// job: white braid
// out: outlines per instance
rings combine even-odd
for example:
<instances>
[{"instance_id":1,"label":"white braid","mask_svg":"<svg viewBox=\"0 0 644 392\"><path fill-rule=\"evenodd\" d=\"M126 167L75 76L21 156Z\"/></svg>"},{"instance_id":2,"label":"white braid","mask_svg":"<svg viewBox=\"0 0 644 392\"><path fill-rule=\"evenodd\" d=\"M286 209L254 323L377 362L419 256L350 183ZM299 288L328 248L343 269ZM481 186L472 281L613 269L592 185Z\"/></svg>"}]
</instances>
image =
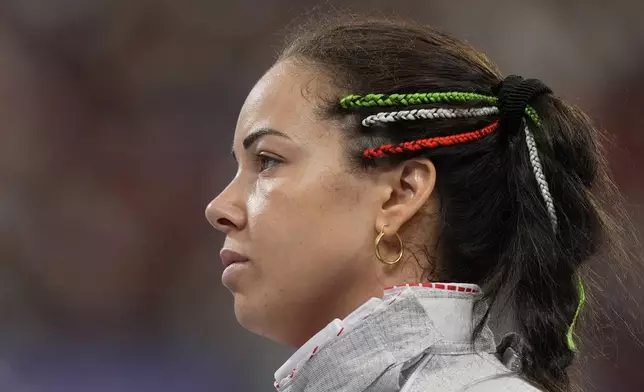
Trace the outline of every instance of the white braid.
<instances>
[{"instance_id":1,"label":"white braid","mask_svg":"<svg viewBox=\"0 0 644 392\"><path fill-rule=\"evenodd\" d=\"M553 229L556 233L558 222L554 202L550 192L549 187L544 175L534 137L527 124L524 127L526 138L526 142L528 149L531 165L542 197L546 204L547 210Z\"/></svg>"},{"instance_id":2,"label":"white braid","mask_svg":"<svg viewBox=\"0 0 644 392\"><path fill-rule=\"evenodd\" d=\"M366 117L362 122L363 126L369 127L379 123L388 123L403 120L439 119L450 118L461 118L485 116L496 114L500 111L497 107L481 107L483 108L459 109L433 108L429 109L418 109L389 112L383 112Z\"/></svg>"}]
</instances>

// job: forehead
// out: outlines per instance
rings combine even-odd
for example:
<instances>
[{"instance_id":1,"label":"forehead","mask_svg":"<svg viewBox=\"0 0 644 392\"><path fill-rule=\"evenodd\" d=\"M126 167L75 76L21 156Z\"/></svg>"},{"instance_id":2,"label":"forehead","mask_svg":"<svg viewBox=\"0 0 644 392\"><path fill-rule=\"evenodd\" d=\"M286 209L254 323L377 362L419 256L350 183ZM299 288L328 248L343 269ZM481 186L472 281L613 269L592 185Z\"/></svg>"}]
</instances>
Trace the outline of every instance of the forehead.
<instances>
[{"instance_id":1,"label":"forehead","mask_svg":"<svg viewBox=\"0 0 644 392\"><path fill-rule=\"evenodd\" d=\"M295 140L309 138L317 136L327 136L330 124L316 116L316 109L317 97L324 93L328 93L323 76L309 68L287 60L276 64L258 81L249 94L240 112L235 135L236 143L245 137L248 133L260 128L272 128L287 134Z\"/></svg>"}]
</instances>

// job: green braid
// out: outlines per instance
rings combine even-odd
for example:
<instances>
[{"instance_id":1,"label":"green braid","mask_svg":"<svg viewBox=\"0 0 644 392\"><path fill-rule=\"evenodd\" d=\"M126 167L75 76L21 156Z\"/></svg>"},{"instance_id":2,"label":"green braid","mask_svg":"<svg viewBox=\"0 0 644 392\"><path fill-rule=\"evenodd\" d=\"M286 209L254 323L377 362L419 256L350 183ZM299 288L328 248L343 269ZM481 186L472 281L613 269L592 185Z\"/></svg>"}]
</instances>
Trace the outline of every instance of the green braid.
<instances>
[{"instance_id":1,"label":"green braid","mask_svg":"<svg viewBox=\"0 0 644 392\"><path fill-rule=\"evenodd\" d=\"M431 93L386 94L349 95L344 97L340 100L340 105L345 109L368 108L388 106L404 106L454 102L459 102L482 101L491 104L496 104L498 100L497 97L468 92L435 92ZM527 106L525 110L526 114L537 126L541 126L541 122L534 108Z\"/></svg>"},{"instance_id":2,"label":"green braid","mask_svg":"<svg viewBox=\"0 0 644 392\"><path fill-rule=\"evenodd\" d=\"M531 119L535 124L538 128L542 126L542 124L538 115L535 109L530 106L526 106L525 112Z\"/></svg>"},{"instance_id":3,"label":"green braid","mask_svg":"<svg viewBox=\"0 0 644 392\"><path fill-rule=\"evenodd\" d=\"M350 95L343 98L340 102L343 107L347 109L366 107L393 106L398 105L415 105L448 102L464 102L476 100L480 100L490 103L496 103L496 98L475 93L457 92L438 92L434 93L421 93L399 94L368 94L364 96L356 95Z\"/></svg>"}]
</instances>

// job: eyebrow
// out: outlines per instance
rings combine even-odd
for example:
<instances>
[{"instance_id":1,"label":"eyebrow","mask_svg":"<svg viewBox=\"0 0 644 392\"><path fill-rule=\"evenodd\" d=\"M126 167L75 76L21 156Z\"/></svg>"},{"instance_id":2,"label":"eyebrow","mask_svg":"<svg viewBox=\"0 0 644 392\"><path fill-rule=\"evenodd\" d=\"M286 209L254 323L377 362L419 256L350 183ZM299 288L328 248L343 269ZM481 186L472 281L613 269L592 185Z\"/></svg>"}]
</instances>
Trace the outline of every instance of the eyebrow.
<instances>
[{"instance_id":1,"label":"eyebrow","mask_svg":"<svg viewBox=\"0 0 644 392\"><path fill-rule=\"evenodd\" d=\"M258 130L247 135L244 139L242 143L244 150L248 150L248 149L262 138L271 135L280 137L285 138L291 140L289 136L281 132L274 129L268 128L262 128ZM231 152L233 157L236 161L237 159L233 149Z\"/></svg>"}]
</instances>

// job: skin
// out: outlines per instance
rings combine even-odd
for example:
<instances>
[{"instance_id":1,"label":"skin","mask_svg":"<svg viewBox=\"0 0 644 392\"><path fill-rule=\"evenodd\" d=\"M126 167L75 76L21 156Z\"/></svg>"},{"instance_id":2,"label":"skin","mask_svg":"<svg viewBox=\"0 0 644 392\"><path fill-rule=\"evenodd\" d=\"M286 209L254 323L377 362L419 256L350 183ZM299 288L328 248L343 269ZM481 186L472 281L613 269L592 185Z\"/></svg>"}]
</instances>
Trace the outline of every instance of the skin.
<instances>
[{"instance_id":1,"label":"skin","mask_svg":"<svg viewBox=\"0 0 644 392\"><path fill-rule=\"evenodd\" d=\"M206 217L213 226L227 235L223 247L242 254L250 260L224 283L234 296L235 314L241 325L253 332L285 344L300 346L335 318L343 318L371 297L382 297L384 287L420 281L423 269L429 267L426 259L410 257L409 244L415 240L425 245L432 236L433 221L426 219L437 209L433 191L436 177L434 165L428 159L412 159L394 168L357 172L349 166L344 133L336 122L321 120L316 114L316 97L332 93L323 74L292 60L285 60L273 66L255 85L241 109L234 137L233 152L238 163L237 173L230 183L206 208ZM394 260L400 248L393 234L398 232L405 241L407 256L395 266L388 266L375 258L374 241L384 224L386 236L380 248L385 259Z\"/></svg>"}]
</instances>

